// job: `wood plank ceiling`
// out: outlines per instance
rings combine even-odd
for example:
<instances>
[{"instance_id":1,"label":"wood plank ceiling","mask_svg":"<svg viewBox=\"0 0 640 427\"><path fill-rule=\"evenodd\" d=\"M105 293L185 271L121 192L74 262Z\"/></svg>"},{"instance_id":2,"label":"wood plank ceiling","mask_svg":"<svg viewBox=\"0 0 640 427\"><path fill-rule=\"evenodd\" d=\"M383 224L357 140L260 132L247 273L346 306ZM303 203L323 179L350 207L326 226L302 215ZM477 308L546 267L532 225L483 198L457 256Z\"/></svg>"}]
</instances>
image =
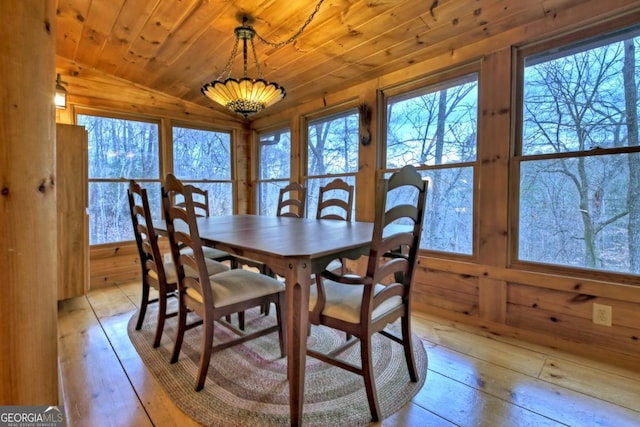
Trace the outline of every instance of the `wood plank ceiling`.
<instances>
[{"instance_id":1,"label":"wood plank ceiling","mask_svg":"<svg viewBox=\"0 0 640 427\"><path fill-rule=\"evenodd\" d=\"M71 80L85 71L98 72L132 82L139 86L209 108L225 111L200 93L202 85L219 77L230 55L234 42L234 28L239 25L242 16L248 16L251 24L262 37L273 42L284 41L294 34L316 7L316 0L58 0L56 39L58 70L62 68L63 80ZM446 52L454 53L456 49L526 23L540 19L582 2L582 0L324 0L314 20L294 43L276 49L256 39L256 52L265 79L283 85L288 93L285 100L271 107L281 109L357 84ZM241 77L241 48L234 64L233 77ZM82 85L76 86L70 81L70 92L82 91ZM249 76L256 76L254 68L250 63Z\"/></svg>"}]
</instances>

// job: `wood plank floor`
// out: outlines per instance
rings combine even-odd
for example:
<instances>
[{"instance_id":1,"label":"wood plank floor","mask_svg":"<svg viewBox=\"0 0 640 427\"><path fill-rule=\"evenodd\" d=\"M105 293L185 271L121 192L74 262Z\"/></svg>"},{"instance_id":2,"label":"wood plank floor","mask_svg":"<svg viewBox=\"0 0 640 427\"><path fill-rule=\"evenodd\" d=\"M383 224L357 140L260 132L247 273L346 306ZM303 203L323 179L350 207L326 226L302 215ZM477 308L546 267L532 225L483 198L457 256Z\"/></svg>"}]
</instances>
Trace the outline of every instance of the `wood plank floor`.
<instances>
[{"instance_id":1,"label":"wood plank floor","mask_svg":"<svg viewBox=\"0 0 640 427\"><path fill-rule=\"evenodd\" d=\"M609 363L490 333L485 330L421 313L414 313L414 332L421 337L429 358L428 374L424 386L411 402L394 415L374 425L391 426L594 426L640 426L640 370L627 363L620 363L612 353ZM139 284L132 283L93 291L84 297L59 302L59 360L65 409L69 426L197 426L172 403L141 361L129 340L126 330L127 323L139 303Z\"/></svg>"}]
</instances>

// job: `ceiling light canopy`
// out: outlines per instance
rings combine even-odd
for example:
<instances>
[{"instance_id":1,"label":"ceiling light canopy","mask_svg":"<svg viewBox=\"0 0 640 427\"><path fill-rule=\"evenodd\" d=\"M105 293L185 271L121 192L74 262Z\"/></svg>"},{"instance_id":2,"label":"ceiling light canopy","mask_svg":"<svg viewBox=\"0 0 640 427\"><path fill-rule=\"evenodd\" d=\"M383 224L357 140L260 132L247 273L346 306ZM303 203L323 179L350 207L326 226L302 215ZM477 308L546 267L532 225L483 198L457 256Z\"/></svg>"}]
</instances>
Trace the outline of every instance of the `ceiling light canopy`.
<instances>
[{"instance_id":1,"label":"ceiling light canopy","mask_svg":"<svg viewBox=\"0 0 640 427\"><path fill-rule=\"evenodd\" d=\"M257 33L253 27L247 24L248 18L243 16L242 25L234 29L235 43L230 57L223 71L218 79L204 85L200 90L204 95L234 112L243 115L246 119L250 115L257 113L283 99L286 95L285 88L276 83L267 81L263 77L257 57L253 38L258 37L262 42L274 47L278 48L290 43L297 39L314 18L324 0L320 0L314 10L299 30L286 41L279 43L273 43L266 40ZM243 51L243 76L239 78L230 77L233 59L235 58L240 41L242 41ZM247 58L250 47L258 77L254 78L248 76L248 62Z\"/></svg>"}]
</instances>

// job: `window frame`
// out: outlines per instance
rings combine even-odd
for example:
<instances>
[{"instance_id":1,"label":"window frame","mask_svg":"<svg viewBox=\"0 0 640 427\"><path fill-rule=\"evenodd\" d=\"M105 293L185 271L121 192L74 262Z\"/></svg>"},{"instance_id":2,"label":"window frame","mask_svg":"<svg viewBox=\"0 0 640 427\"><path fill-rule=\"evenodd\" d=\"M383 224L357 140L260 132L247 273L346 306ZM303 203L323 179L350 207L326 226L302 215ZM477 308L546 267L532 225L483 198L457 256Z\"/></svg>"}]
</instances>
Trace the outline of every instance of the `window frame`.
<instances>
[{"instance_id":1,"label":"window frame","mask_svg":"<svg viewBox=\"0 0 640 427\"><path fill-rule=\"evenodd\" d=\"M640 25L630 17L618 20L614 25L607 23L592 26L570 33L527 44L514 49L513 62L514 77L513 82L513 132L512 155L510 161L509 216L510 220L509 233L509 267L517 269L582 278L638 285L636 274L584 267L571 266L519 259L520 239L520 193L521 165L526 162L555 159L582 158L633 153L640 153L640 145L605 148L599 147L589 150L536 154L523 154L524 104L524 77L525 61L527 57L543 56L545 52L549 52L549 59L553 58L553 50L557 57L569 56L581 46L598 45L598 38L614 40L619 37L624 40L624 34L640 33Z\"/></svg>"},{"instance_id":2,"label":"window frame","mask_svg":"<svg viewBox=\"0 0 640 427\"><path fill-rule=\"evenodd\" d=\"M78 125L78 115L96 116L111 119L116 119L152 123L158 125L158 167L159 175L158 179L136 178L136 181L142 184L156 184L161 186L165 176L174 170L173 160L173 128L177 127L216 132L229 133L230 137L231 162L230 167L230 181L222 180L189 180L188 183L203 183L230 182L232 186L232 192L233 214L237 213L238 207L237 151L238 129L234 127L213 126L197 122L190 122L145 114L137 114L83 106L74 106L73 111L73 123ZM136 242L132 239L106 243L90 244L90 248L108 248ZM106 178L90 178L86 176L87 182L122 183L128 183L129 179L124 177L110 179ZM158 208L162 214L162 209Z\"/></svg>"},{"instance_id":3,"label":"window frame","mask_svg":"<svg viewBox=\"0 0 640 427\"><path fill-rule=\"evenodd\" d=\"M166 149L169 154L170 160L166 168L174 173L175 169L174 146L174 128L182 128L200 131L224 133L229 135L229 147L230 153L229 180L215 179L200 179L196 180L190 179L183 179L176 175L176 177L186 184L193 184L197 186L201 184L231 184L232 215L238 212L238 194L237 177L236 173L237 169L237 152L235 143L236 138L234 129L228 129L175 120L171 120L170 127L170 138L167 138L166 145ZM214 212L211 206L213 200L210 195L209 204L210 212ZM166 176L165 172L162 176Z\"/></svg>"},{"instance_id":4,"label":"window frame","mask_svg":"<svg viewBox=\"0 0 640 427\"><path fill-rule=\"evenodd\" d=\"M259 198L260 194L260 185L271 183L278 185L282 188L291 182L292 176L294 176L294 147L293 132L289 123L279 123L279 124L255 131L254 136L254 149L252 150L253 158L256 159L253 171L254 175L252 180L253 184L253 194L251 198L253 201L255 214L260 214L261 207ZM289 176L280 178L260 179L261 172L260 139L261 135L278 132L279 131L288 131L289 135ZM278 201L276 197L273 208L275 213L276 206Z\"/></svg>"},{"instance_id":5,"label":"window frame","mask_svg":"<svg viewBox=\"0 0 640 427\"><path fill-rule=\"evenodd\" d=\"M459 260L465 262L478 260L479 252L479 196L478 191L481 165L480 158L482 138L481 111L482 99L484 92L481 86L482 76L482 69L480 61L474 61L454 67L442 70L418 79L383 88L378 91L378 110L381 117L379 121L380 148L377 161L377 180L399 170L399 168L387 168L387 138L388 132L387 111L390 100L399 101L439 91L450 86L448 83L472 74L477 75L477 117L476 156L475 161L467 161L456 163L449 163L438 165L415 165L419 173L441 169L456 169L473 168L473 186L472 205L473 213L471 223L471 254L450 252L422 247L419 248L420 253L438 258ZM427 210L434 209L427 201Z\"/></svg>"},{"instance_id":6,"label":"window frame","mask_svg":"<svg viewBox=\"0 0 640 427\"><path fill-rule=\"evenodd\" d=\"M308 170L309 140L309 123L315 121L324 120L329 121L333 118L337 118L355 114L358 118L358 135L356 135L356 151L358 155L357 163L360 165L361 152L360 151L360 136L361 128L360 118L357 100L352 100L347 102L319 110L300 116L300 171L299 182L309 189L308 180L326 180L330 181L334 179L340 178L348 182L352 177L354 188L353 202L354 201L352 217L357 218L357 186L359 167L354 172L320 175L310 175ZM309 210L310 202L310 198L315 197L317 200L318 194L311 194L307 190L306 201L306 218L316 218L316 211Z\"/></svg>"},{"instance_id":7,"label":"window frame","mask_svg":"<svg viewBox=\"0 0 640 427\"><path fill-rule=\"evenodd\" d=\"M78 126L78 115L101 117L107 119L125 120L150 123L158 125L158 169L159 175L158 179L136 178L136 181L142 184L149 183L161 185L162 183L164 159L163 120L159 118L147 115L130 114L111 110L77 106L73 108L73 123ZM87 174L87 189L92 182L99 183L104 183L127 184L130 180L124 177L112 178L92 178ZM132 239L110 242L89 244L90 248L106 248L118 246L124 243L128 243L135 242L132 229ZM89 205L86 209L89 210Z\"/></svg>"}]
</instances>

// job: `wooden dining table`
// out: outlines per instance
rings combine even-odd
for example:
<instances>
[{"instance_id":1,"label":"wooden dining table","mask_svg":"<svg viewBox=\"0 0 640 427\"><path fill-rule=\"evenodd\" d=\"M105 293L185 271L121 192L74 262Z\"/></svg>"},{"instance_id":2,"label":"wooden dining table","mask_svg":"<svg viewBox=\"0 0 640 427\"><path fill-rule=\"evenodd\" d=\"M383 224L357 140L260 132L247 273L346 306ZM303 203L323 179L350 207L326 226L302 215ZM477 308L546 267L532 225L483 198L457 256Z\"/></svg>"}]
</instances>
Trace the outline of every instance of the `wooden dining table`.
<instances>
[{"instance_id":1,"label":"wooden dining table","mask_svg":"<svg viewBox=\"0 0 640 427\"><path fill-rule=\"evenodd\" d=\"M373 227L373 223L250 215L233 215L204 217L198 219L198 231L204 244L264 263L274 272L285 279L286 293L288 375L290 398L290 424L297 427L302 423L304 400L304 386L310 287L312 274L321 272L335 258L346 258L355 259L367 253L371 242Z\"/></svg>"}]
</instances>

